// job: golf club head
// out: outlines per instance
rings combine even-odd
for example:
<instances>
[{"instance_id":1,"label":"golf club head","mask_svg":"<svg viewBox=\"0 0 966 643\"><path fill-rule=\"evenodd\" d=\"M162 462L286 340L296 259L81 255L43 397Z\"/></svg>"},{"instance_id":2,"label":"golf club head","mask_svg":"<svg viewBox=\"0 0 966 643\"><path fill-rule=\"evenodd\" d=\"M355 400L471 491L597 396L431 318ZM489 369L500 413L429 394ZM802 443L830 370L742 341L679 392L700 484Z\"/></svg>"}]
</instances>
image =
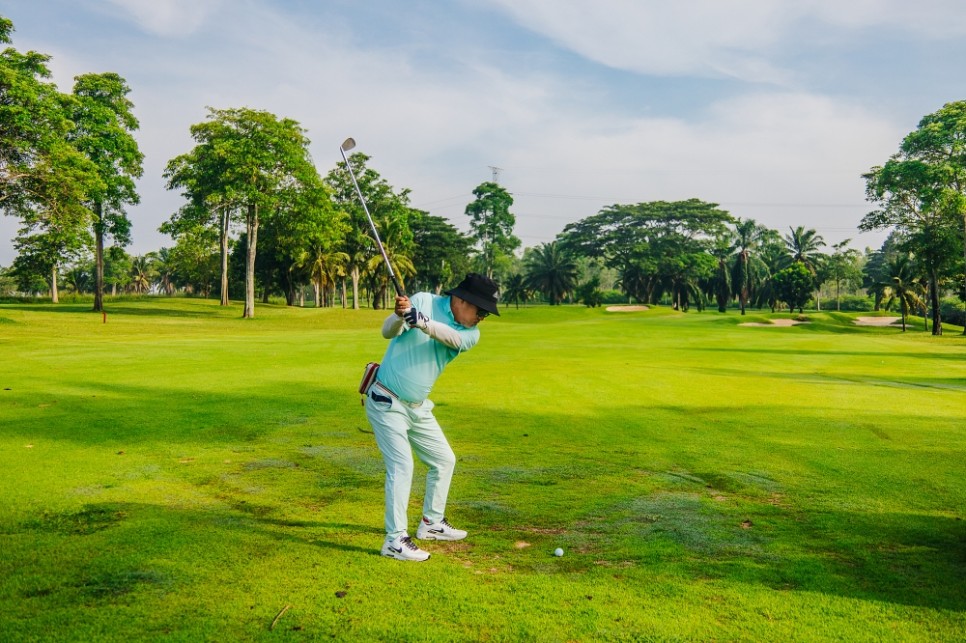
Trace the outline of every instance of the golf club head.
<instances>
[{"instance_id":1,"label":"golf club head","mask_svg":"<svg viewBox=\"0 0 966 643\"><path fill-rule=\"evenodd\" d=\"M340 148L340 149L344 151L348 151L354 148L356 144L353 138L349 137L343 143Z\"/></svg>"}]
</instances>

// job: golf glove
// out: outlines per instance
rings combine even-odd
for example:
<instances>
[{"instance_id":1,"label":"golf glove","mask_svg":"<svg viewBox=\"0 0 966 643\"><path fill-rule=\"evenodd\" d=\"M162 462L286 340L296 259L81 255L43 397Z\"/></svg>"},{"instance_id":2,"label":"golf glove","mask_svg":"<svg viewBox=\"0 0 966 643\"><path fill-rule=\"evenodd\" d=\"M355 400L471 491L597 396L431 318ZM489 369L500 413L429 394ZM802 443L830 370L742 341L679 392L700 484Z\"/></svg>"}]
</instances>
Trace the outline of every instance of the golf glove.
<instances>
[{"instance_id":1,"label":"golf glove","mask_svg":"<svg viewBox=\"0 0 966 643\"><path fill-rule=\"evenodd\" d=\"M428 327L429 318L414 307L412 307L405 313L404 318L411 329L412 328L417 328L424 330Z\"/></svg>"}]
</instances>

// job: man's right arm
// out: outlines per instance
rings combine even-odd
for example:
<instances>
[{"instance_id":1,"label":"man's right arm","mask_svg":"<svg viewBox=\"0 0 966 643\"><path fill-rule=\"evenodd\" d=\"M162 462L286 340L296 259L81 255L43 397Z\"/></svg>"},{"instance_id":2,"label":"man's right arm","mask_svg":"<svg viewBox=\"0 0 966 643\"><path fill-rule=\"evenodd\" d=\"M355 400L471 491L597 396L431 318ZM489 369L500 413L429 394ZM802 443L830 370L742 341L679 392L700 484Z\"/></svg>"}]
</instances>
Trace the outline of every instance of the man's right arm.
<instances>
[{"instance_id":1,"label":"man's right arm","mask_svg":"<svg viewBox=\"0 0 966 643\"><path fill-rule=\"evenodd\" d=\"M407 329L404 314L413 306L407 297L402 295L395 296L394 312L384 322L382 329L382 334L385 339L391 339L400 335Z\"/></svg>"}]
</instances>

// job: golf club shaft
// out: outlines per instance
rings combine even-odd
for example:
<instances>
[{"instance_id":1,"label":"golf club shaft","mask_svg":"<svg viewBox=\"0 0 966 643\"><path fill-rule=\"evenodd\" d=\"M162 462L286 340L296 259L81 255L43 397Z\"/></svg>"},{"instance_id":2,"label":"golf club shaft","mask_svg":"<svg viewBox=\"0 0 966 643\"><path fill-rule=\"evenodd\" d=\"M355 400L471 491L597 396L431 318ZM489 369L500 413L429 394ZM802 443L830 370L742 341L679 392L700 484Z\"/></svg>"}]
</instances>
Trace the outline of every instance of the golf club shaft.
<instances>
[{"instance_id":1,"label":"golf club shaft","mask_svg":"<svg viewBox=\"0 0 966 643\"><path fill-rule=\"evenodd\" d=\"M407 296L405 291L401 284L392 267L390 261L382 243L375 225L367 206L366 202L345 152L345 143L339 148L358 196L365 212L379 250L385 262L390 277L393 282L397 296Z\"/></svg>"}]
</instances>

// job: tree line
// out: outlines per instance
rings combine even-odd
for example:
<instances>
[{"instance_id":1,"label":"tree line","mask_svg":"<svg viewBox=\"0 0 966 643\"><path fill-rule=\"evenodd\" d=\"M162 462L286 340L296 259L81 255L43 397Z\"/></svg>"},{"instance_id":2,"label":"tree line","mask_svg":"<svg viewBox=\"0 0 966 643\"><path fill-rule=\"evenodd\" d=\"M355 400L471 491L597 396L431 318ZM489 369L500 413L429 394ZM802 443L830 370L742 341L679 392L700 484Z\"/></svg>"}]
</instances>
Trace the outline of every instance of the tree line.
<instances>
[{"instance_id":1,"label":"tree line","mask_svg":"<svg viewBox=\"0 0 966 643\"><path fill-rule=\"evenodd\" d=\"M103 310L104 292L217 295L225 306L232 299L244 299L243 317L253 317L256 299L282 295L290 306L303 304L308 291L316 306L387 306L392 289L345 165L341 161L322 175L310 157L308 133L294 120L250 108L209 109L205 120L190 127L194 147L168 161L163 177L183 198L183 205L160 227L175 243L137 258L125 253L132 227L124 208L140 201L133 181L142 175L142 156L134 135L138 128L126 81L115 73L78 75L70 94L61 94L49 80L48 56L7 47L0 58L0 208L21 220L13 265L0 273L0 286L11 283L21 292L46 292L56 302L60 283L73 292L94 294L94 310ZM411 206L408 189L393 187L370 165L371 158L357 151L349 157L391 263L409 290L441 290L472 269L501 281L504 301L518 306L539 298L552 305L579 301L591 307L612 301L666 303L681 310L769 308L802 311L804 306L861 294L875 308L897 306L904 316L929 310L933 333L941 335L945 296L966 289L966 153L966 101L927 116L886 163L865 173L868 200L876 206L859 224L862 230L891 229L892 233L882 248L859 253L844 242L828 247L816 231L800 225L783 234L700 200L609 205L595 214L566 226L554 241L525 249L514 234L513 195L494 181L478 185L465 209L469 232L463 233L447 220ZM10 44L13 24L0 16L0 41Z\"/></svg>"}]
</instances>

